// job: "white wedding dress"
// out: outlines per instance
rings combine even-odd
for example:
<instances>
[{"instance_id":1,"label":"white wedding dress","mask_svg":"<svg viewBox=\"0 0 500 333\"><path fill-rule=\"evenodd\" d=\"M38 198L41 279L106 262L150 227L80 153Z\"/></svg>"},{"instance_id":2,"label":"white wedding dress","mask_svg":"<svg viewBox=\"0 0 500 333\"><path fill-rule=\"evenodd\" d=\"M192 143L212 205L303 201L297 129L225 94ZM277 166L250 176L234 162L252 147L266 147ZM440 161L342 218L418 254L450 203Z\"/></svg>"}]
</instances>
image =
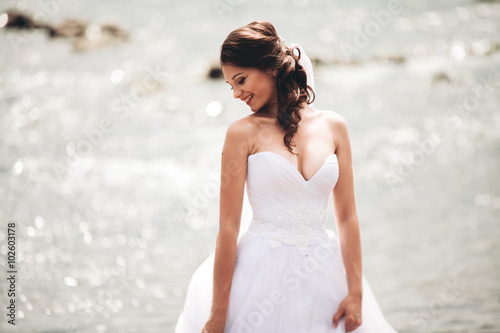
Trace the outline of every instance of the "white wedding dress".
<instances>
[{"instance_id":1,"label":"white wedding dress","mask_svg":"<svg viewBox=\"0 0 500 333\"><path fill-rule=\"evenodd\" d=\"M334 231L325 229L327 203L341 173L336 154L330 154L311 179L306 180L287 158L274 152L264 151L248 156L247 165L246 190L252 213L252 218L248 227L242 222L230 294L225 333L345 333L343 318L337 328L333 328L333 317L347 293L347 280L338 239ZM191 278L183 310L177 321L175 333L200 333L210 314L212 296L214 251L198 268ZM368 283L363 276L362 325L352 333L396 333L394 329L386 322ZM299 44L292 44L301 50L302 58L299 63L306 69L308 84L314 89L314 80L311 62Z\"/></svg>"},{"instance_id":2,"label":"white wedding dress","mask_svg":"<svg viewBox=\"0 0 500 333\"><path fill-rule=\"evenodd\" d=\"M252 210L253 216L248 229L239 239L236 261L230 295L225 332L236 333L245 332L276 333L345 333L343 322L335 329L331 323L340 303L347 294L347 281L339 241L333 231L325 229L326 213L328 198L339 178L339 167L336 154L329 155L320 168L309 181L305 179L286 157L273 152L263 151L249 156L246 183L247 194ZM195 272L190 283L184 308L177 323L176 333L200 333L209 315L211 305L214 257L213 252ZM362 325L354 333L392 333L397 332L386 322L369 286L363 276Z\"/></svg>"}]
</instances>

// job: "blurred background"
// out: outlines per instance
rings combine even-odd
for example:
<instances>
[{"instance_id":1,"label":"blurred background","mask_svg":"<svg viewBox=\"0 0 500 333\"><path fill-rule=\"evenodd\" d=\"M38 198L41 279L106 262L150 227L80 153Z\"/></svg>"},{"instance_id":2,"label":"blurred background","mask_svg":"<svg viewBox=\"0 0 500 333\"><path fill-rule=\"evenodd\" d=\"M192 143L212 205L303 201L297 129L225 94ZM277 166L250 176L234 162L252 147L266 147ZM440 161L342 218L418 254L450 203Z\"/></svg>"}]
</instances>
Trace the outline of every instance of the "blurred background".
<instances>
[{"instance_id":1,"label":"blurred background","mask_svg":"<svg viewBox=\"0 0 500 333\"><path fill-rule=\"evenodd\" d=\"M229 32L256 19L270 20L287 44L300 43L313 61L316 80L316 108L338 112L348 121L352 144L357 206L361 225L363 252L363 269L388 322L399 332L500 332L500 1L426 1L251 0L165 1L2 0L0 7L0 242L2 332L173 332L191 275L213 250L218 225L220 156L228 123L251 113L247 106L233 99L229 84L216 77L219 47ZM7 245L8 223L15 223L17 256L16 327L7 323ZM334 229L333 206L330 198L328 228ZM243 224L252 218L245 198Z\"/></svg>"}]
</instances>

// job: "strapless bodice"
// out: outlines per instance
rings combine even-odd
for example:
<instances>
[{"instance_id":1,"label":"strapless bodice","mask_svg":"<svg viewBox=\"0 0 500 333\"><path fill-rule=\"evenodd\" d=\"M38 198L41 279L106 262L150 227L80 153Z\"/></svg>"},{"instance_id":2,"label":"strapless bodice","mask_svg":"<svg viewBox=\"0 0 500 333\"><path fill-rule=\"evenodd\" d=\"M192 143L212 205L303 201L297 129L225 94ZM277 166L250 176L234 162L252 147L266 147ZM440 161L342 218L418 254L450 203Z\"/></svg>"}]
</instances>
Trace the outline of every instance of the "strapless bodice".
<instances>
[{"instance_id":1,"label":"strapless bodice","mask_svg":"<svg viewBox=\"0 0 500 333\"><path fill-rule=\"evenodd\" d=\"M329 240L325 227L328 199L337 182L339 175L339 166L336 154L330 154L312 177L307 181L287 158L274 152L263 151L249 156L247 161L248 165L246 182L248 199L253 213L246 239L251 236L261 236L267 238L274 247L284 244L294 245L302 250L309 245Z\"/></svg>"}]
</instances>

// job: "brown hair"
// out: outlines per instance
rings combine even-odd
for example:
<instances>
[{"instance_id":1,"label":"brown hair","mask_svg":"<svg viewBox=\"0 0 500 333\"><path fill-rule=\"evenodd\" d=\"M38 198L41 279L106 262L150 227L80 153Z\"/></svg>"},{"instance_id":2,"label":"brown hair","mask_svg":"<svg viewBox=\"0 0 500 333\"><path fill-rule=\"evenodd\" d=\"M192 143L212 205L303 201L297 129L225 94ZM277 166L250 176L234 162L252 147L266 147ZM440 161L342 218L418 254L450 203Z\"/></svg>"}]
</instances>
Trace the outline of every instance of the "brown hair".
<instances>
[{"instance_id":1,"label":"brown hair","mask_svg":"<svg viewBox=\"0 0 500 333\"><path fill-rule=\"evenodd\" d=\"M311 104L315 98L314 92L307 82L306 70L299 64L300 56L300 49L296 47L290 48L284 44L271 23L259 20L250 23L231 32L227 37L221 47L220 64L230 64L240 67L256 68L263 71L268 69L277 70L277 77L276 82L278 97L278 108L277 119L280 126L286 133L284 137L284 142L289 151L293 153L290 143L301 119L299 111L301 103ZM294 49L298 50L298 55L294 54Z\"/></svg>"}]
</instances>

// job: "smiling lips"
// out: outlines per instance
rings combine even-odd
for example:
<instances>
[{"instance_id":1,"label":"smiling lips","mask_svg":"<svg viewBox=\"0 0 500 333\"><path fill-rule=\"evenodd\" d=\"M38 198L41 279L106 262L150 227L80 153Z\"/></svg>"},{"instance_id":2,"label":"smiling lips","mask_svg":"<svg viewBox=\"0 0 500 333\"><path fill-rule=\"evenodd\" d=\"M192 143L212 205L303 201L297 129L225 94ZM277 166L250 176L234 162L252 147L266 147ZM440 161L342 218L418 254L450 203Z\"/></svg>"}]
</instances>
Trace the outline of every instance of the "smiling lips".
<instances>
[{"instance_id":1,"label":"smiling lips","mask_svg":"<svg viewBox=\"0 0 500 333\"><path fill-rule=\"evenodd\" d=\"M245 101L247 105L249 105L251 100L252 100L254 95L252 94L253 95L249 95L246 99L242 100Z\"/></svg>"}]
</instances>

